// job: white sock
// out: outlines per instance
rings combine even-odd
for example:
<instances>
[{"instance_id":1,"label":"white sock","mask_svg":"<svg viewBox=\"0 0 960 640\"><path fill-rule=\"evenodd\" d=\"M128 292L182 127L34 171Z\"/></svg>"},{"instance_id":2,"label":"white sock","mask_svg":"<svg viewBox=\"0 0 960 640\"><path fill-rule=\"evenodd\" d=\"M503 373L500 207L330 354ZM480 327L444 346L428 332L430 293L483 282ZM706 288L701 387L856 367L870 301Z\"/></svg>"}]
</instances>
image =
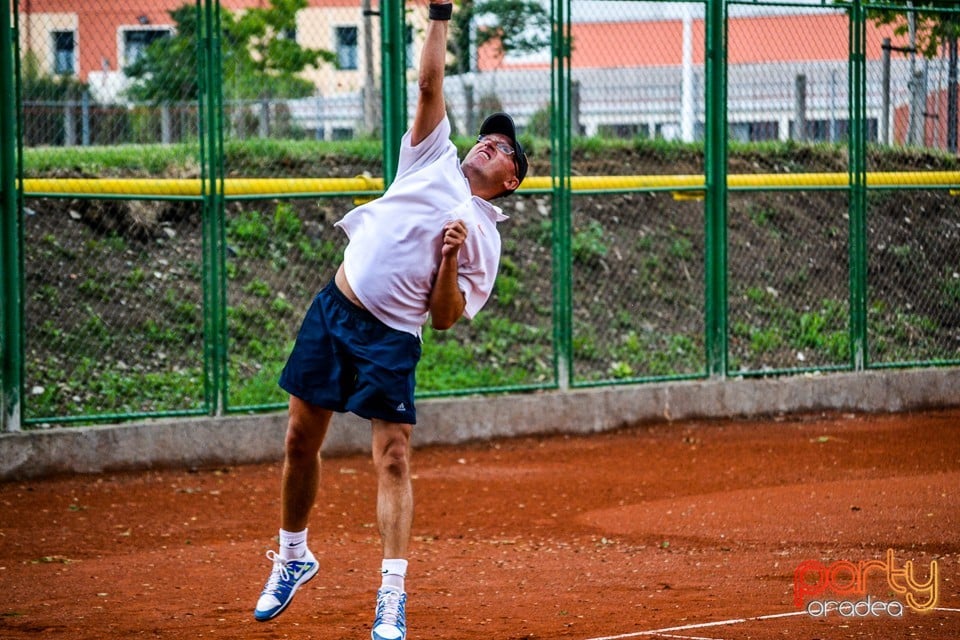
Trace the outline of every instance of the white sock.
<instances>
[{"instance_id":1,"label":"white sock","mask_svg":"<svg viewBox=\"0 0 960 640\"><path fill-rule=\"evenodd\" d=\"M386 587L396 589L404 593L404 582L408 561L404 559L383 559L381 568L382 582L381 587Z\"/></svg>"},{"instance_id":2,"label":"white sock","mask_svg":"<svg viewBox=\"0 0 960 640\"><path fill-rule=\"evenodd\" d=\"M288 532L281 528L279 532L279 537L280 557L286 560L296 560L302 558L305 554L307 550L306 542L307 536L307 529L297 532Z\"/></svg>"}]
</instances>

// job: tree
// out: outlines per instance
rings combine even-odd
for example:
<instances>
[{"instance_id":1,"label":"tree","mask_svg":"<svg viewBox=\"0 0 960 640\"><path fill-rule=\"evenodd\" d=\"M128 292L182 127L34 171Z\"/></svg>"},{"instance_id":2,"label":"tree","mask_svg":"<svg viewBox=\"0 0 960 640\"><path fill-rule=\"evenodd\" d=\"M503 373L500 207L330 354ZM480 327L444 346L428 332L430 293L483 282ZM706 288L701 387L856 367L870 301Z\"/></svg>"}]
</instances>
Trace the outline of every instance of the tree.
<instances>
[{"instance_id":1,"label":"tree","mask_svg":"<svg viewBox=\"0 0 960 640\"><path fill-rule=\"evenodd\" d=\"M485 46L492 47L500 61L508 52L531 53L539 51L550 45L550 16L542 4L534 0L462 0L453 16L447 48L452 61L447 65L447 75L467 74L474 70L473 56L476 50ZM495 95L489 94L481 97L478 114L472 84L465 83L467 120L464 124L467 132L474 132L477 127L477 119L498 110L499 100Z\"/></svg>"},{"instance_id":2,"label":"tree","mask_svg":"<svg viewBox=\"0 0 960 640\"><path fill-rule=\"evenodd\" d=\"M532 53L542 50L550 45L550 17L542 5L534 0L483 0L475 5L476 16L480 25L476 35L477 47L491 46L501 59L509 52Z\"/></svg>"},{"instance_id":3,"label":"tree","mask_svg":"<svg viewBox=\"0 0 960 640\"><path fill-rule=\"evenodd\" d=\"M44 144L63 144L68 133L67 119L69 111L79 102L84 94L89 95L89 86L72 75L52 75L44 72L35 53L29 50L23 57L21 81L21 96L25 114L22 122L24 143L28 146ZM49 108L54 104L63 106L65 108Z\"/></svg>"},{"instance_id":4,"label":"tree","mask_svg":"<svg viewBox=\"0 0 960 640\"><path fill-rule=\"evenodd\" d=\"M43 72L39 60L34 52L28 51L24 56L22 66L21 86L22 98L24 102L42 101L53 102L60 102L70 100L78 100L83 92L88 91L88 84L80 81L74 76L69 74L59 75L51 75Z\"/></svg>"},{"instance_id":5,"label":"tree","mask_svg":"<svg viewBox=\"0 0 960 640\"><path fill-rule=\"evenodd\" d=\"M221 9L221 41L223 90L227 99L242 100L279 96L296 98L310 96L314 91L314 85L298 75L307 68L333 62L336 56L329 51L303 47L288 35L296 31L296 13L307 6L307 0L271 0L269 7L249 9L238 17L226 9ZM134 100L158 103L197 100L199 93L197 61L200 27L196 7L185 5L169 12L177 27L170 37L157 39L148 46L142 55L123 71L134 81L126 94Z\"/></svg>"},{"instance_id":6,"label":"tree","mask_svg":"<svg viewBox=\"0 0 960 640\"><path fill-rule=\"evenodd\" d=\"M448 42L448 49L454 60L448 67L448 72L453 74L470 72L471 68L471 40L479 48L490 45L501 59L509 52L534 53L550 45L550 16L542 4L534 0L463 0L453 19L453 33Z\"/></svg>"},{"instance_id":7,"label":"tree","mask_svg":"<svg viewBox=\"0 0 960 640\"><path fill-rule=\"evenodd\" d=\"M957 5L956 0L868 0L865 5L877 25L893 25L895 35L910 35L911 45L919 54L929 59L934 58L946 47L948 52L948 103L947 146L952 153L957 151L958 123L958 39L960 39L960 13L956 13ZM869 9L871 4L881 4L888 8L873 10ZM903 9L891 9L889 5L901 5Z\"/></svg>"}]
</instances>

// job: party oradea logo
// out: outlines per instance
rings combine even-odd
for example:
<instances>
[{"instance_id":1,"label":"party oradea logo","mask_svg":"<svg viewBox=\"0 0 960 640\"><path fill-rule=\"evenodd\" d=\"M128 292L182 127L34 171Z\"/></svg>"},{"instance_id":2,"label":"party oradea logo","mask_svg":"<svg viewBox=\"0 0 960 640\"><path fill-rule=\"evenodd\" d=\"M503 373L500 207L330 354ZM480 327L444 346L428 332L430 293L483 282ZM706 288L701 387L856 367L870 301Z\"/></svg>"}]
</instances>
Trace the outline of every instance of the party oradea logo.
<instances>
[{"instance_id":1,"label":"party oradea logo","mask_svg":"<svg viewBox=\"0 0 960 640\"><path fill-rule=\"evenodd\" d=\"M918 570L910 559L898 565L893 549L887 549L885 560L873 559L855 562L842 560L828 564L815 560L807 560L798 565L794 573L794 604L814 617L826 617L832 614L850 618L902 617L906 608L918 613L929 612L937 606L939 594L939 568L936 560L931 561L926 571Z\"/></svg>"}]
</instances>

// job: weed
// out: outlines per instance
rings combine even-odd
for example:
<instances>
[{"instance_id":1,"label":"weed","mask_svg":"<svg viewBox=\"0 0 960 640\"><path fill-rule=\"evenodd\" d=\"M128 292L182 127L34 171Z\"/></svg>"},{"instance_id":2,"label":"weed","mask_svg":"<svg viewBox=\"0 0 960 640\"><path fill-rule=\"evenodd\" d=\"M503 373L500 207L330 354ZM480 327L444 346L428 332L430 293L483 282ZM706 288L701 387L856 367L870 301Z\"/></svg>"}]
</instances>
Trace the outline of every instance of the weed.
<instances>
[{"instance_id":1,"label":"weed","mask_svg":"<svg viewBox=\"0 0 960 640\"><path fill-rule=\"evenodd\" d=\"M776 215L776 211L769 207L761 205L755 205L751 204L747 209L747 215L756 226L761 227L765 227L771 224L773 219Z\"/></svg>"},{"instance_id":2,"label":"weed","mask_svg":"<svg viewBox=\"0 0 960 640\"><path fill-rule=\"evenodd\" d=\"M274 242L278 242L295 243L301 235L302 225L300 218L290 203L281 201L277 205L274 213L273 224L273 236Z\"/></svg>"},{"instance_id":3,"label":"weed","mask_svg":"<svg viewBox=\"0 0 960 640\"><path fill-rule=\"evenodd\" d=\"M672 256L685 261L691 260L693 257L692 243L689 239L680 237L674 240L670 246L669 253Z\"/></svg>"},{"instance_id":4,"label":"weed","mask_svg":"<svg viewBox=\"0 0 960 640\"><path fill-rule=\"evenodd\" d=\"M606 255L609 249L604 242L604 231L603 227L599 222L591 220L585 229L574 233L571 242L571 249L574 260L584 263L590 263L595 262Z\"/></svg>"},{"instance_id":5,"label":"weed","mask_svg":"<svg viewBox=\"0 0 960 640\"><path fill-rule=\"evenodd\" d=\"M242 246L249 250L251 255L262 257L266 254L270 236L270 228L263 219L262 214L258 211L241 211L236 217L228 220L227 229L228 236L232 238Z\"/></svg>"},{"instance_id":6,"label":"weed","mask_svg":"<svg viewBox=\"0 0 960 640\"><path fill-rule=\"evenodd\" d=\"M941 287L944 295L948 301L948 305L953 306L960 304L960 273L949 269L943 278Z\"/></svg>"},{"instance_id":7,"label":"weed","mask_svg":"<svg viewBox=\"0 0 960 640\"><path fill-rule=\"evenodd\" d=\"M500 304L508 307L514 303L521 289L521 285L518 276L520 271L515 262L505 255L501 260L500 268L498 272L495 284L495 288Z\"/></svg>"},{"instance_id":8,"label":"weed","mask_svg":"<svg viewBox=\"0 0 960 640\"><path fill-rule=\"evenodd\" d=\"M140 267L134 267L127 275L125 279L125 284L127 288L133 289L138 287L143 284L146 279L146 273L144 269Z\"/></svg>"},{"instance_id":9,"label":"weed","mask_svg":"<svg viewBox=\"0 0 960 640\"><path fill-rule=\"evenodd\" d=\"M256 297L265 298L271 297L272 291L270 285L264 281L258 278L255 278L248 283L243 289L243 291Z\"/></svg>"}]
</instances>

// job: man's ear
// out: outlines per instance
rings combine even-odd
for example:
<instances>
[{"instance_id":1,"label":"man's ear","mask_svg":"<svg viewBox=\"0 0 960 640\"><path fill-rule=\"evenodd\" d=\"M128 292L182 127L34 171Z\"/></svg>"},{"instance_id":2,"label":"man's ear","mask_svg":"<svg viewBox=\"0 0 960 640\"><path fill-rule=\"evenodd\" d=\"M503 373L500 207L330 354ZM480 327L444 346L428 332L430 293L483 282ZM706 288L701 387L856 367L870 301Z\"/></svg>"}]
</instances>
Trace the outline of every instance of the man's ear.
<instances>
[{"instance_id":1,"label":"man's ear","mask_svg":"<svg viewBox=\"0 0 960 640\"><path fill-rule=\"evenodd\" d=\"M504 189L511 192L515 190L519 187L520 181L516 175L511 175L504 183Z\"/></svg>"}]
</instances>

